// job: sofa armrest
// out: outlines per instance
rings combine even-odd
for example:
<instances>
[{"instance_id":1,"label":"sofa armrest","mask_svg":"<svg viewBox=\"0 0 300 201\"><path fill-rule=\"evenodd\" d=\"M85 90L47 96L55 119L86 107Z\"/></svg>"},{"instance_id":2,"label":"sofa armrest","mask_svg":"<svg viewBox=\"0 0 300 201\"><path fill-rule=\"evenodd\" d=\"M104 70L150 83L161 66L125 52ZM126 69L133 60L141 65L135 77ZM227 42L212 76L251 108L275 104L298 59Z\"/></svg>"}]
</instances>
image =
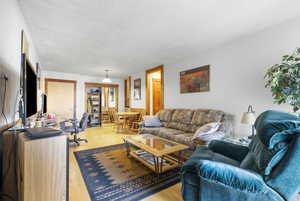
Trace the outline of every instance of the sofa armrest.
<instances>
[{"instance_id":1,"label":"sofa armrest","mask_svg":"<svg viewBox=\"0 0 300 201\"><path fill-rule=\"evenodd\" d=\"M145 127L145 123L144 122L140 122L138 123L139 127L140 128L144 128Z\"/></svg>"},{"instance_id":2,"label":"sofa armrest","mask_svg":"<svg viewBox=\"0 0 300 201\"><path fill-rule=\"evenodd\" d=\"M207 160L200 160L196 167L197 171L199 177L205 179L210 182L219 183L234 188L234 189L246 192L259 193L264 192L267 187L262 177L257 173L250 171L234 166L220 162L211 161Z\"/></svg>"},{"instance_id":3,"label":"sofa armrest","mask_svg":"<svg viewBox=\"0 0 300 201\"><path fill-rule=\"evenodd\" d=\"M239 145L224 141L220 140L214 140L210 142L208 146L211 151L212 149L212 151L220 154L230 158L238 161L241 162L249 152L249 148L245 146Z\"/></svg>"}]
</instances>

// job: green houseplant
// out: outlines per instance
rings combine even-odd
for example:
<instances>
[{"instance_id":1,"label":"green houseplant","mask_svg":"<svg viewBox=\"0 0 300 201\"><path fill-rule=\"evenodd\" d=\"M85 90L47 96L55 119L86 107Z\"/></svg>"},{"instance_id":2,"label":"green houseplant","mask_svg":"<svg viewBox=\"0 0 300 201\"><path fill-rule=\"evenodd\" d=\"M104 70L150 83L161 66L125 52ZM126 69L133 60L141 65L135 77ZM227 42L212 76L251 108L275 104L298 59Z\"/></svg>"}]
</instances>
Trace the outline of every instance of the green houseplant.
<instances>
[{"instance_id":1,"label":"green houseplant","mask_svg":"<svg viewBox=\"0 0 300 201\"><path fill-rule=\"evenodd\" d=\"M271 92L274 99L274 103L280 104L284 103L288 103L293 107L293 111L296 112L300 110L300 48L297 48L292 54L283 56L280 64L275 64L267 71L265 75L266 83L265 87L271 89Z\"/></svg>"}]
</instances>

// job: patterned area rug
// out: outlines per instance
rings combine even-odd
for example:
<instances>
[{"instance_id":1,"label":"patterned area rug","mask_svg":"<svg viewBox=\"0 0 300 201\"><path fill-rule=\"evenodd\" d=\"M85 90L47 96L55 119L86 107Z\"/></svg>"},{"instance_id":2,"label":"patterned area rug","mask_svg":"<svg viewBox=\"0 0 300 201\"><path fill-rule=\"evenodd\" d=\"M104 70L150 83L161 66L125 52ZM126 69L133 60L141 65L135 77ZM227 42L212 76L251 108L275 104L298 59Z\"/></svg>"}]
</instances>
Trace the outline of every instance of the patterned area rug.
<instances>
[{"instance_id":1,"label":"patterned area rug","mask_svg":"<svg viewBox=\"0 0 300 201\"><path fill-rule=\"evenodd\" d=\"M78 163L92 201L137 201L164 189L179 182L180 179L179 168L174 169L161 174L160 177L139 162L134 159L128 158L126 154L125 144L119 144L110 146L87 150L76 152L74 153Z\"/></svg>"}]
</instances>

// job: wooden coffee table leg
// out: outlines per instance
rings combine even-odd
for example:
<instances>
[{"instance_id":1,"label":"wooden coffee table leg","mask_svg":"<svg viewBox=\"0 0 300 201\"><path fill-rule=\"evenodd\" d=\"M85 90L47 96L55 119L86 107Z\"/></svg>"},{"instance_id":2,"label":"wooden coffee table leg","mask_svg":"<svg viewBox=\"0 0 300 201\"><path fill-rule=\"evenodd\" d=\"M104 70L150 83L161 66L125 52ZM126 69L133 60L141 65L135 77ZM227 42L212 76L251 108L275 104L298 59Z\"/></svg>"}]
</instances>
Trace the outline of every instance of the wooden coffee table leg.
<instances>
[{"instance_id":1,"label":"wooden coffee table leg","mask_svg":"<svg viewBox=\"0 0 300 201\"><path fill-rule=\"evenodd\" d=\"M163 164L164 156L163 156L159 159L161 159L160 164L160 168L159 173L162 173L163 171Z\"/></svg>"},{"instance_id":2,"label":"wooden coffee table leg","mask_svg":"<svg viewBox=\"0 0 300 201\"><path fill-rule=\"evenodd\" d=\"M157 160L156 156L152 155L153 157L154 162L155 172L158 172Z\"/></svg>"},{"instance_id":3,"label":"wooden coffee table leg","mask_svg":"<svg viewBox=\"0 0 300 201\"><path fill-rule=\"evenodd\" d=\"M160 169L159 157L157 157L153 155L154 164L155 170L156 175L157 173L157 182L159 182L160 178L160 172L161 174Z\"/></svg>"},{"instance_id":4,"label":"wooden coffee table leg","mask_svg":"<svg viewBox=\"0 0 300 201\"><path fill-rule=\"evenodd\" d=\"M130 154L130 144L125 140L124 140L127 154L127 158Z\"/></svg>"},{"instance_id":5,"label":"wooden coffee table leg","mask_svg":"<svg viewBox=\"0 0 300 201\"><path fill-rule=\"evenodd\" d=\"M182 157L182 151L179 151L178 154L178 165L182 165L182 160L183 162Z\"/></svg>"}]
</instances>

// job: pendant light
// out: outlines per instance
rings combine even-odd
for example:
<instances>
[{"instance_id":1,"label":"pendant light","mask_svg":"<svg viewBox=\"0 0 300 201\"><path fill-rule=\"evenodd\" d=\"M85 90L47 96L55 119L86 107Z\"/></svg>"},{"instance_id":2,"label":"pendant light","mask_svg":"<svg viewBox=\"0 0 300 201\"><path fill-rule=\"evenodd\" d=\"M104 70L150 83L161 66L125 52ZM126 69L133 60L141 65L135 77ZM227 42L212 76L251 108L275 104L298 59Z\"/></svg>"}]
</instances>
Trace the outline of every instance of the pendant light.
<instances>
[{"instance_id":1,"label":"pendant light","mask_svg":"<svg viewBox=\"0 0 300 201\"><path fill-rule=\"evenodd\" d=\"M105 70L106 74L105 78L101 81L104 83L111 83L112 82L108 75L109 70Z\"/></svg>"}]
</instances>

